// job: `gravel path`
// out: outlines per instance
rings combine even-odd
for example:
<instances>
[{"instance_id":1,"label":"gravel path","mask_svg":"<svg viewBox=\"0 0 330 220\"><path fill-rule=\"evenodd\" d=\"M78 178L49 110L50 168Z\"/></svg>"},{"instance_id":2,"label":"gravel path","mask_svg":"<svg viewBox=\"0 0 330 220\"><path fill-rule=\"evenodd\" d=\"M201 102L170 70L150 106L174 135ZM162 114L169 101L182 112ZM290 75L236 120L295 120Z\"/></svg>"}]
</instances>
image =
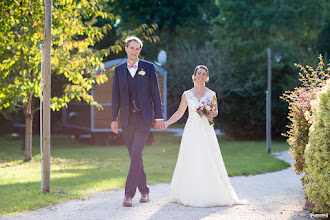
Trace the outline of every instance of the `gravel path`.
<instances>
[{"instance_id":1,"label":"gravel path","mask_svg":"<svg viewBox=\"0 0 330 220\"><path fill-rule=\"evenodd\" d=\"M120 220L129 219L140 220L138 219L161 220L178 219L182 220L189 219L205 219L209 220L214 219L249 219L253 220L262 219L292 219L297 220L310 219L308 212L303 210L304 202L304 195L300 179L291 168L276 172L252 176L247 176L231 177L230 180L240 199L246 199L251 203L248 205L238 205L230 207L196 208L182 206L169 201L170 184L158 184L150 186L151 195L150 193L151 202L144 204L140 204L138 200L140 196L138 192L134 199L132 208L126 208L122 206L122 202L124 193L123 189L116 190L99 193L77 200L70 200L57 205L52 206L17 215L3 217L0 219L21 219L28 220L45 219L49 220L56 219L111 219ZM276 153L276 157L291 163L292 160L287 151Z\"/></svg>"}]
</instances>

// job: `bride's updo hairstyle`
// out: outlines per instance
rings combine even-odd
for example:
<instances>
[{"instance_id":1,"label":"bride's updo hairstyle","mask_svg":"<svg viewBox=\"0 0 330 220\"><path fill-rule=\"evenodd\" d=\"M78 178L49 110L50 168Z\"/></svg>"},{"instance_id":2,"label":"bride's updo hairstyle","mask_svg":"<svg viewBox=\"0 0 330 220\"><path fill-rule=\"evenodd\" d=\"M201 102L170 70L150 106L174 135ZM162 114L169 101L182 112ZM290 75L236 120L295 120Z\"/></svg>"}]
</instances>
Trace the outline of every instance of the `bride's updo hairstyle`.
<instances>
[{"instance_id":1,"label":"bride's updo hairstyle","mask_svg":"<svg viewBox=\"0 0 330 220\"><path fill-rule=\"evenodd\" d=\"M204 65L200 65L196 66L196 67L194 71L194 74L192 75L192 79L195 84L195 79L197 72L197 70L201 68L205 70L207 74L207 78L206 82L210 81L209 80L209 72L208 68Z\"/></svg>"}]
</instances>

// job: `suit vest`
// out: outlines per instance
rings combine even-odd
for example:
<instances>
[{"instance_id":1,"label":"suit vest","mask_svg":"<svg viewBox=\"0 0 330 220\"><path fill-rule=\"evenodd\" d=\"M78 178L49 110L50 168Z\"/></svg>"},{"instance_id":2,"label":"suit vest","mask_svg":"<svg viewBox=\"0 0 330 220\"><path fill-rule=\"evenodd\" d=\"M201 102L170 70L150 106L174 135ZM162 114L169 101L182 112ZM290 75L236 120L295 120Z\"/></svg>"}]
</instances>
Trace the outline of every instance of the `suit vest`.
<instances>
[{"instance_id":1,"label":"suit vest","mask_svg":"<svg viewBox=\"0 0 330 220\"><path fill-rule=\"evenodd\" d=\"M127 75L128 83L129 98L130 108L130 112L134 110L140 111L140 107L138 99L138 91L137 87L138 75L137 71L136 73L134 77L135 78L133 78L128 70L127 71L128 77Z\"/></svg>"}]
</instances>

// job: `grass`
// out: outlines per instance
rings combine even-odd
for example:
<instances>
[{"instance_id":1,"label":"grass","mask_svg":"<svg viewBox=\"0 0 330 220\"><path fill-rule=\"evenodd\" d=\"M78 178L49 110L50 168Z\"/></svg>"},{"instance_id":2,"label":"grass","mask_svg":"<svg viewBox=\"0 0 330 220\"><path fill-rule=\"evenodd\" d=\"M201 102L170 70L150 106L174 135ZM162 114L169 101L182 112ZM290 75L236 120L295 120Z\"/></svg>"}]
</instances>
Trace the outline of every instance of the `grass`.
<instances>
[{"instance_id":1,"label":"grass","mask_svg":"<svg viewBox=\"0 0 330 220\"><path fill-rule=\"evenodd\" d=\"M65 200L79 198L92 193L124 187L129 167L129 157L125 146L93 146L77 144L66 136L52 136L51 151L51 193L43 194L40 189L41 174L40 167L39 136L33 136L33 157L31 162L26 163L22 162L23 156L21 149L23 139L19 137L0 136L0 216L43 207ZM270 155L266 154L266 143L262 141L233 141L223 136L219 136L219 143L229 176L248 175L277 171L289 167L289 164L277 159ZM170 182L176 162L181 137L176 137L169 133L164 132L160 133L156 132L154 145L144 147L144 162L149 184L164 182ZM288 150L288 145L284 142L273 142L272 147L273 151Z\"/></svg>"}]
</instances>

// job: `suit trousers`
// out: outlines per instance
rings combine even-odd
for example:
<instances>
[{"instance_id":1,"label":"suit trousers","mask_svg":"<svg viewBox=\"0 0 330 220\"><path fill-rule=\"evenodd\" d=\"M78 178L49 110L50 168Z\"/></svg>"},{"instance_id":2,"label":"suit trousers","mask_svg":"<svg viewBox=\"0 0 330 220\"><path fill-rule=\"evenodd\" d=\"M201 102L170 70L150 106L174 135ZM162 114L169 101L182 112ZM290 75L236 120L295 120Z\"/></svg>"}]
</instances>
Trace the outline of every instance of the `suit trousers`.
<instances>
[{"instance_id":1,"label":"suit trousers","mask_svg":"<svg viewBox=\"0 0 330 220\"><path fill-rule=\"evenodd\" d=\"M141 112L132 112L129 116L128 126L123 127L123 132L126 144L129 154L131 162L129 172L126 180L125 191L125 196L129 196L129 197L133 198L136 192L137 187L141 193L149 193L149 189L146 183L146 175L144 169L142 155L143 150L147 140L150 133L150 126L144 120Z\"/></svg>"}]
</instances>

